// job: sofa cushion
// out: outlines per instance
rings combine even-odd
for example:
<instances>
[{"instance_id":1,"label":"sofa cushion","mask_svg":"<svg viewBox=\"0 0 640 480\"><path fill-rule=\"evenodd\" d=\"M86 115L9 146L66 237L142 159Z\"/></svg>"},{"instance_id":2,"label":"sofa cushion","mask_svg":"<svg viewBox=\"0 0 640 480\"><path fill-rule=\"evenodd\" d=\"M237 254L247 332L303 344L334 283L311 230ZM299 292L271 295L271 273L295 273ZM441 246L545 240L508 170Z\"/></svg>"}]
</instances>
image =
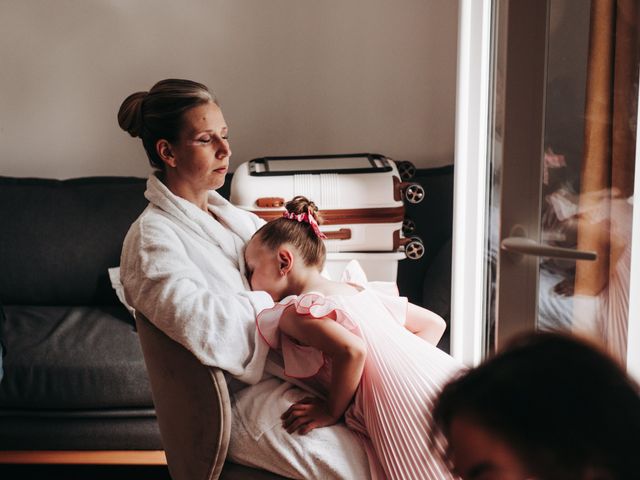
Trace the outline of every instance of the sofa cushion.
<instances>
[{"instance_id":1,"label":"sofa cushion","mask_svg":"<svg viewBox=\"0 0 640 480\"><path fill-rule=\"evenodd\" d=\"M110 286L106 268L118 265L124 237L130 226L148 203L144 196L145 180L137 178L98 177L67 180L35 179L0 177L0 205L2 221L0 228L0 301L5 304L46 305L88 305L117 304L118 300Z\"/></svg>"},{"instance_id":2,"label":"sofa cushion","mask_svg":"<svg viewBox=\"0 0 640 480\"><path fill-rule=\"evenodd\" d=\"M121 305L100 307L20 306L4 306L5 317L0 327L0 335L7 351L4 360L4 377L0 385L0 408L45 409L83 409L152 407L153 403L140 345L129 314Z\"/></svg>"}]
</instances>

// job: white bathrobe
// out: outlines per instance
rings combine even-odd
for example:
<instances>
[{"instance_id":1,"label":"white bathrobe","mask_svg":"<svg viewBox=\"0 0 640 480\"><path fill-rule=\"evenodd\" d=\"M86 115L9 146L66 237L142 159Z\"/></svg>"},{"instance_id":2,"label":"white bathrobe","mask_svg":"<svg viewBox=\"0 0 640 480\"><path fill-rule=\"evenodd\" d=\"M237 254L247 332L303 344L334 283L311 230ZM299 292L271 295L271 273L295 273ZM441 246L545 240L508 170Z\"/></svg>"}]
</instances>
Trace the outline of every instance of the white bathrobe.
<instances>
[{"instance_id":1,"label":"white bathrobe","mask_svg":"<svg viewBox=\"0 0 640 480\"><path fill-rule=\"evenodd\" d=\"M258 217L233 206L213 190L209 195L209 208L225 226L190 202L172 194L156 176L150 176L145 194L150 204L132 226L125 238L121 260L121 279L128 303L147 317L160 329L194 353L202 363L219 367L245 382L254 383L261 379L268 350L255 335L255 317L257 312L274 304L266 292L251 292L243 273L243 249L246 242L259 226L261 221Z\"/></svg>"},{"instance_id":2,"label":"white bathrobe","mask_svg":"<svg viewBox=\"0 0 640 480\"><path fill-rule=\"evenodd\" d=\"M288 434L281 426L280 416L290 404L308 394L293 386L275 378L262 379L269 347L259 337L255 327L255 317L258 312L273 305L271 297L264 292L250 290L245 274L243 247L263 221L256 216L233 206L216 192L209 192L208 204L218 221L191 203L173 194L154 174L148 180L145 195L150 204L131 227L125 239L121 258L120 275L127 302L153 322L158 328L193 352L203 364L219 367L243 382L257 385L245 388L232 395L234 419L229 454L230 458L240 463L267 469L291 478L368 478L368 463L363 450L355 437L342 425L315 430L305 436Z\"/></svg>"}]
</instances>

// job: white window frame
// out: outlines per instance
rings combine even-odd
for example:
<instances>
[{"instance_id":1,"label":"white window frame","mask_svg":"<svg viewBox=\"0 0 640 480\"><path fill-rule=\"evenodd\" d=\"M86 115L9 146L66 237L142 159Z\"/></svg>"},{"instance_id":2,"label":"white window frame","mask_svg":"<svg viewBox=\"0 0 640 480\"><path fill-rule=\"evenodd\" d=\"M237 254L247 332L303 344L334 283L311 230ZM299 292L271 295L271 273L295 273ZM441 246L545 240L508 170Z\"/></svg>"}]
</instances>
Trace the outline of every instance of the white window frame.
<instances>
[{"instance_id":1,"label":"white window frame","mask_svg":"<svg viewBox=\"0 0 640 480\"><path fill-rule=\"evenodd\" d=\"M635 169L633 204L633 215L631 249L630 283L629 286L629 314L627 353L627 370L636 380L640 382L640 299L637 293L640 292L640 202L637 201L638 196L635 191L640 189L640 89L639 87L638 98L638 108L636 126L636 146Z\"/></svg>"},{"instance_id":2,"label":"white window frame","mask_svg":"<svg viewBox=\"0 0 640 480\"><path fill-rule=\"evenodd\" d=\"M491 26L492 0L460 0L459 9L458 60L454 178L454 205L452 247L451 352L455 358L468 365L476 365L482 360L485 317L486 252L487 189L488 149L490 139L488 133L491 67Z\"/></svg>"}]
</instances>

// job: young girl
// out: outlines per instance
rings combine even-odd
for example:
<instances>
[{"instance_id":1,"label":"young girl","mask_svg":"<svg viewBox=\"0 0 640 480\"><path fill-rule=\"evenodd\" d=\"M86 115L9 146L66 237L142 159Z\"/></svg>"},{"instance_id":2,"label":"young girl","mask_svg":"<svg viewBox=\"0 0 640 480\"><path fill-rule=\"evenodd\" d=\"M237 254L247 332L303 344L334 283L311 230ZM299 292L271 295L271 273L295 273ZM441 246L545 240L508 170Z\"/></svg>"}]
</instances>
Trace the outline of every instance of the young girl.
<instances>
[{"instance_id":1,"label":"young girl","mask_svg":"<svg viewBox=\"0 0 640 480\"><path fill-rule=\"evenodd\" d=\"M277 303L274 307L263 311L257 317L258 329L271 348L282 351L286 375L297 378L313 378L326 389L326 400L308 397L294 404L283 414L283 425L290 432L306 433L316 428L334 424L344 416L346 425L363 440L374 479L423 479L440 480L451 478L437 456L429 453L429 439L432 404L440 388L459 368L457 362L434 346L444 331L445 323L439 316L425 309L408 303L406 299L380 291L382 282L367 283L362 270L354 262L348 267L349 283L331 281L321 275L325 257L324 236L319 230L316 206L304 197L297 197L287 203L284 216L263 226L251 239L245 251L246 266L252 288L267 291Z\"/></svg>"}]
</instances>

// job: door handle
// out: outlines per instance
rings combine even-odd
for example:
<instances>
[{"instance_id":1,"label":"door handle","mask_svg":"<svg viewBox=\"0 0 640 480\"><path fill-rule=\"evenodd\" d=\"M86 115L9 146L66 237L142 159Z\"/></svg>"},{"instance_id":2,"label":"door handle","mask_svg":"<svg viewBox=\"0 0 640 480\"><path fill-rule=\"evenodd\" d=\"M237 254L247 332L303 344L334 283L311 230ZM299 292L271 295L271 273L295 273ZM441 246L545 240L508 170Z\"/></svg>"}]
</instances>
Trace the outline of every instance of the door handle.
<instances>
[{"instance_id":1,"label":"door handle","mask_svg":"<svg viewBox=\"0 0 640 480\"><path fill-rule=\"evenodd\" d=\"M597 258L597 253L593 251L585 251L574 249L544 245L525 237L514 236L505 238L501 242L501 249L508 252L525 255L530 255L553 258L584 260L595 261Z\"/></svg>"}]
</instances>

